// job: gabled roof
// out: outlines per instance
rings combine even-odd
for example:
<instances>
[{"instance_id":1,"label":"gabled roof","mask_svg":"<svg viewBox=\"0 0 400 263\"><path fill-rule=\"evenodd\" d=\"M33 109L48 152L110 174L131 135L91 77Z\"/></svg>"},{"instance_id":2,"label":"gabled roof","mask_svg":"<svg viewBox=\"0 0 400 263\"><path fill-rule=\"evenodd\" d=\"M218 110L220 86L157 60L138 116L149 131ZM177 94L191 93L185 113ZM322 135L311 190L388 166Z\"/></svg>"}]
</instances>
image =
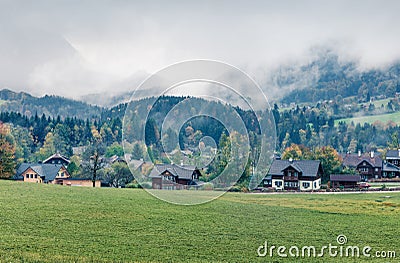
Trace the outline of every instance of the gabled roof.
<instances>
[{"instance_id":1,"label":"gabled roof","mask_svg":"<svg viewBox=\"0 0 400 263\"><path fill-rule=\"evenodd\" d=\"M386 154L386 158L400 158L400 149L398 150L388 150Z\"/></svg>"},{"instance_id":2,"label":"gabled roof","mask_svg":"<svg viewBox=\"0 0 400 263\"><path fill-rule=\"evenodd\" d=\"M400 168L398 167L397 166L385 161L384 163L383 161L382 170L384 172L400 172Z\"/></svg>"},{"instance_id":3,"label":"gabled roof","mask_svg":"<svg viewBox=\"0 0 400 263\"><path fill-rule=\"evenodd\" d=\"M116 162L124 162L126 163L125 159L122 157L116 156L118 155L115 155L111 156L111 157L107 159L107 162L112 164Z\"/></svg>"},{"instance_id":4,"label":"gabled roof","mask_svg":"<svg viewBox=\"0 0 400 263\"><path fill-rule=\"evenodd\" d=\"M360 175L346 174L331 174L330 177L330 181L334 181L349 182L359 182L361 181L361 177Z\"/></svg>"},{"instance_id":5,"label":"gabled roof","mask_svg":"<svg viewBox=\"0 0 400 263\"><path fill-rule=\"evenodd\" d=\"M289 169L287 168L291 167L297 171L298 172L303 172L303 171L299 165L296 163L294 162L290 164L290 165L283 169L284 170Z\"/></svg>"},{"instance_id":6,"label":"gabled roof","mask_svg":"<svg viewBox=\"0 0 400 263\"><path fill-rule=\"evenodd\" d=\"M268 173L270 175L283 175L283 170L284 170L290 166L303 173L303 176L310 177L314 177L318 175L318 171L320 166L320 161L318 160L296 160L291 162L288 160L274 160L271 165L270 169Z\"/></svg>"},{"instance_id":7,"label":"gabled roof","mask_svg":"<svg viewBox=\"0 0 400 263\"><path fill-rule=\"evenodd\" d=\"M23 178L21 174L25 171L32 165L34 164L31 163L21 163L18 167L16 171L16 173L13 177L14 180L23 180Z\"/></svg>"},{"instance_id":8,"label":"gabled roof","mask_svg":"<svg viewBox=\"0 0 400 263\"><path fill-rule=\"evenodd\" d=\"M140 168L144 163L144 161L142 160L131 159L129 163L136 169Z\"/></svg>"},{"instance_id":9,"label":"gabled roof","mask_svg":"<svg viewBox=\"0 0 400 263\"><path fill-rule=\"evenodd\" d=\"M180 166L173 164L156 164L152 170L149 176L151 178L156 178L160 177L160 175L166 171L170 172L173 176L177 176L179 178L188 179L192 179L192 176L195 171L198 170L196 166L190 166L186 165L184 166Z\"/></svg>"},{"instance_id":10,"label":"gabled roof","mask_svg":"<svg viewBox=\"0 0 400 263\"><path fill-rule=\"evenodd\" d=\"M22 173L23 173L30 168L31 169L36 172L39 176L43 178L44 182L46 182L53 181L56 177L62 167L66 168L61 164L53 164L33 163L23 163L17 168L17 173L14 177L14 179L19 180L23 179L22 177Z\"/></svg>"},{"instance_id":11,"label":"gabled roof","mask_svg":"<svg viewBox=\"0 0 400 263\"><path fill-rule=\"evenodd\" d=\"M371 156L369 154L365 154L360 156L357 155L359 154L347 154L343 156L343 165L349 167L356 167L361 163L365 161L372 165L374 167L382 167L382 160L380 156L374 156L372 159Z\"/></svg>"},{"instance_id":12,"label":"gabled roof","mask_svg":"<svg viewBox=\"0 0 400 263\"><path fill-rule=\"evenodd\" d=\"M46 164L47 163L52 159L57 158L57 159L61 159L67 163L69 164L70 162L70 160L66 157L58 153L54 154L42 162Z\"/></svg>"}]
</instances>

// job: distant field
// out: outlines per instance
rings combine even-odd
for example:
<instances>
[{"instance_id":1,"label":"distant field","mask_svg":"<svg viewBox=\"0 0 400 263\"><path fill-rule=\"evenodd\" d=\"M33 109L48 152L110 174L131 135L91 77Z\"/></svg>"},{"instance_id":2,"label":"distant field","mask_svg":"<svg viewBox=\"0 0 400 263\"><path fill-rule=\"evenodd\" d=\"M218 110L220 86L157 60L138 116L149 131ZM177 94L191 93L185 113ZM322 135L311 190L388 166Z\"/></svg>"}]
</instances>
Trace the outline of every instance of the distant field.
<instances>
[{"instance_id":1,"label":"distant field","mask_svg":"<svg viewBox=\"0 0 400 263\"><path fill-rule=\"evenodd\" d=\"M391 99L394 99L392 98L386 98L388 99L377 100L372 102L373 105L374 103L375 108L378 108L382 106L383 103L384 107L386 107L388 103Z\"/></svg>"},{"instance_id":2,"label":"distant field","mask_svg":"<svg viewBox=\"0 0 400 263\"><path fill-rule=\"evenodd\" d=\"M269 245L282 246L314 246L318 248L328 244L337 245L336 238L339 234L347 235L348 245L371 246L374 250L395 250L400 258L400 246L398 232L400 225L400 193L392 193L327 195L307 194L258 194L228 193L216 200L206 204L194 206L182 206L172 205L158 200L142 190L122 189L99 189L46 185L5 181L0 181L0 262L263 262L398 262L398 258L394 260L382 260L375 258L357 258L349 259L337 257L311 258L303 258L257 257L256 249L267 241ZM170 194L191 194L187 190ZM200 191L191 193L200 196L205 193Z\"/></svg>"},{"instance_id":3,"label":"distant field","mask_svg":"<svg viewBox=\"0 0 400 263\"><path fill-rule=\"evenodd\" d=\"M347 123L351 123L353 121L355 124L360 123L360 124L369 123L371 124L377 121L379 121L384 124L390 121L392 121L396 123L396 124L400 124L400 112L397 112L393 113L379 115L367 116L350 118L342 119L335 120L335 125L336 125L341 121L343 121Z\"/></svg>"}]
</instances>

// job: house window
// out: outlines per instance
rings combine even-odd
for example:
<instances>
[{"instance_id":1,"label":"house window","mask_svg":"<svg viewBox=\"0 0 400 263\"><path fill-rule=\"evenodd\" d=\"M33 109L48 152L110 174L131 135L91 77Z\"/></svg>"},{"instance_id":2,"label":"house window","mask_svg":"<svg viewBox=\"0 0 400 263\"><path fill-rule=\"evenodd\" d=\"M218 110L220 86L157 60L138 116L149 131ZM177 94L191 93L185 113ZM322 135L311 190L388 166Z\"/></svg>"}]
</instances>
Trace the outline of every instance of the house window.
<instances>
[{"instance_id":1,"label":"house window","mask_svg":"<svg viewBox=\"0 0 400 263\"><path fill-rule=\"evenodd\" d=\"M298 172L295 172L294 175L296 177L298 177Z\"/></svg>"},{"instance_id":2,"label":"house window","mask_svg":"<svg viewBox=\"0 0 400 263\"><path fill-rule=\"evenodd\" d=\"M378 172L378 168L375 168L375 172Z\"/></svg>"},{"instance_id":3,"label":"house window","mask_svg":"<svg viewBox=\"0 0 400 263\"><path fill-rule=\"evenodd\" d=\"M282 186L282 181L275 181L275 186L280 187Z\"/></svg>"},{"instance_id":4,"label":"house window","mask_svg":"<svg viewBox=\"0 0 400 263\"><path fill-rule=\"evenodd\" d=\"M302 184L304 189L305 188L309 188L310 187L310 183L308 182L304 182Z\"/></svg>"},{"instance_id":5,"label":"house window","mask_svg":"<svg viewBox=\"0 0 400 263\"><path fill-rule=\"evenodd\" d=\"M34 178L37 179L37 174L36 175L35 173Z\"/></svg>"},{"instance_id":6,"label":"house window","mask_svg":"<svg viewBox=\"0 0 400 263\"><path fill-rule=\"evenodd\" d=\"M363 172L368 172L368 168L364 167L358 169L360 170L358 171Z\"/></svg>"},{"instance_id":7,"label":"house window","mask_svg":"<svg viewBox=\"0 0 400 263\"><path fill-rule=\"evenodd\" d=\"M265 180L264 183L264 185L270 185L271 183L271 181L269 180Z\"/></svg>"},{"instance_id":8,"label":"house window","mask_svg":"<svg viewBox=\"0 0 400 263\"><path fill-rule=\"evenodd\" d=\"M29 179L29 174L26 174L26 178Z\"/></svg>"},{"instance_id":9,"label":"house window","mask_svg":"<svg viewBox=\"0 0 400 263\"><path fill-rule=\"evenodd\" d=\"M317 186L315 181L314 184L314 188L318 187Z\"/></svg>"}]
</instances>

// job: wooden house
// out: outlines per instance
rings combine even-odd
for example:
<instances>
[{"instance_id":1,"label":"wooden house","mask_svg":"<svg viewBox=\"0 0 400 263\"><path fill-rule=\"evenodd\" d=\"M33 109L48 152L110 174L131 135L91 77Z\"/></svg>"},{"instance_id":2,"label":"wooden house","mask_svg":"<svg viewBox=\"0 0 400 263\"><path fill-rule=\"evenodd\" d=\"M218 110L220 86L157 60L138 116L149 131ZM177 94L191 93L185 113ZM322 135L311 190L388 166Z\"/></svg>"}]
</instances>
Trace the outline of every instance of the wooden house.
<instances>
[{"instance_id":1,"label":"wooden house","mask_svg":"<svg viewBox=\"0 0 400 263\"><path fill-rule=\"evenodd\" d=\"M362 155L360 151L358 154L347 154L343 156L343 167L356 170L360 175L362 181L367 181L373 179L380 179L382 176L382 157L378 156L373 152L369 154L363 154Z\"/></svg>"},{"instance_id":2,"label":"wooden house","mask_svg":"<svg viewBox=\"0 0 400 263\"><path fill-rule=\"evenodd\" d=\"M396 150L389 150L386 152L386 156L385 160L389 163L390 163L398 167L400 167L400 149Z\"/></svg>"},{"instance_id":3,"label":"wooden house","mask_svg":"<svg viewBox=\"0 0 400 263\"><path fill-rule=\"evenodd\" d=\"M63 179L69 178L70 176L67 170L63 164L55 164L33 163L23 163L18 167L17 172L14 178L18 180L22 180L25 182L42 183L59 184L63 184Z\"/></svg>"},{"instance_id":4,"label":"wooden house","mask_svg":"<svg viewBox=\"0 0 400 263\"><path fill-rule=\"evenodd\" d=\"M193 166L180 166L173 164L156 164L152 170L149 176L152 180L152 189L165 189L169 190L182 189L187 189L192 186L195 187L198 185L198 181L201 174L200 170Z\"/></svg>"},{"instance_id":5,"label":"wooden house","mask_svg":"<svg viewBox=\"0 0 400 263\"><path fill-rule=\"evenodd\" d=\"M70 160L66 157L58 153L57 153L44 160L43 163L46 164L61 164L65 166L66 167L68 167Z\"/></svg>"},{"instance_id":6,"label":"wooden house","mask_svg":"<svg viewBox=\"0 0 400 263\"><path fill-rule=\"evenodd\" d=\"M331 188L358 188L359 184L361 180L361 176L357 174L331 174L330 177L330 184Z\"/></svg>"},{"instance_id":7,"label":"wooden house","mask_svg":"<svg viewBox=\"0 0 400 263\"><path fill-rule=\"evenodd\" d=\"M268 173L263 180L263 187L271 187L277 190L292 190L309 191L316 190L320 189L321 183L321 179L323 175L323 170L321 164L319 160L274 160L272 163Z\"/></svg>"}]
</instances>

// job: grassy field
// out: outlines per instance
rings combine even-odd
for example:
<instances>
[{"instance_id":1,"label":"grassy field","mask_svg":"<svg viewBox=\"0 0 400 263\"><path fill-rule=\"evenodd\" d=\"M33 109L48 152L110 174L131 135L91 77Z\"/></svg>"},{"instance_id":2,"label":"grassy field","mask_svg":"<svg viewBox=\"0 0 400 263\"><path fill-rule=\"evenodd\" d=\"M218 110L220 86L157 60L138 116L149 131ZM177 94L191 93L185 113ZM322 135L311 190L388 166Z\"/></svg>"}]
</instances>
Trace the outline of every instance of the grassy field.
<instances>
[{"instance_id":1,"label":"grassy field","mask_svg":"<svg viewBox=\"0 0 400 263\"><path fill-rule=\"evenodd\" d=\"M393 193L325 195L309 194L257 194L229 193L216 200L203 205L191 206L177 206L160 201L142 190L122 189L99 189L46 185L5 181L0 181L0 262L365 262L399 262L400 252L399 230L400 226L400 193ZM282 246L314 246L318 248L328 244L337 245L336 238L340 234L347 235L348 245L371 246L374 250L396 250L398 259L356 258L302 258L258 257L256 250L267 241L269 245ZM177 194L187 195L191 194L202 195L202 192L181 191Z\"/></svg>"},{"instance_id":2,"label":"grassy field","mask_svg":"<svg viewBox=\"0 0 400 263\"><path fill-rule=\"evenodd\" d=\"M337 125L340 121L350 123L353 121L355 124L360 123L360 124L369 123L371 124L377 121L379 121L384 124L390 121L392 121L396 123L396 124L400 124L400 112L397 112L393 113L379 115L367 116L357 117L342 119L335 120L335 125Z\"/></svg>"}]
</instances>

